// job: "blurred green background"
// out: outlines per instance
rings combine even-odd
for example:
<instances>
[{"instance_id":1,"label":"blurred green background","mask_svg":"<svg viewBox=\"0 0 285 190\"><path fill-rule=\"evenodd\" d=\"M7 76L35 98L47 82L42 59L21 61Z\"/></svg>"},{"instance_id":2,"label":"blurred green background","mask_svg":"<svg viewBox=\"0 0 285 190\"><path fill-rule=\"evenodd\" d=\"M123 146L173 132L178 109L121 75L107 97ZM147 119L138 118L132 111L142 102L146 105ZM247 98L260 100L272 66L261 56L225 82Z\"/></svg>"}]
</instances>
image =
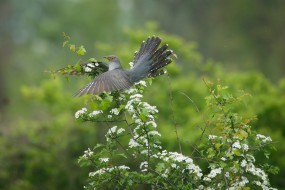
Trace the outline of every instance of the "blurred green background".
<instances>
[{"instance_id":1,"label":"blurred green background","mask_svg":"<svg viewBox=\"0 0 285 190\"><path fill-rule=\"evenodd\" d=\"M86 61L90 56L100 60L104 55L113 54L119 55L126 68L133 57L133 52L139 48L141 41L152 35L158 35L174 50L178 57L168 68L170 77L162 76L154 80L152 86L146 90L144 100L157 106L160 111L158 122L164 144L169 150L178 151L171 113L174 112L185 155L192 152L191 146L197 141L201 132L199 128L203 126L203 111L205 107L204 97L208 95L207 89L202 79L204 77L213 81L220 79L233 93L244 90L253 96L238 109L243 116L257 116L258 120L252 123L253 128L264 134L272 137L277 149L266 162L276 165L281 169L277 176L270 176L272 185L280 189L285 189L285 145L285 77L285 2L281 0L270 1L266 0L235 0L231 1L219 0L103 0L0 0L0 161L0 189L16 190L21 189L82 189L88 174L87 169L78 167L77 158L88 148L103 140L106 126L89 123L80 123L74 120L74 112L89 105L85 100L71 97L73 93L89 81L87 77L64 78L59 76L54 79L43 71L58 69L64 66ZM86 56L79 57L62 46L62 32L67 33L75 44L84 45L87 50ZM180 93L184 93L194 101L195 105L186 97ZM173 98L173 108L171 109L171 90ZM196 105L201 111L197 114Z\"/></svg>"}]
</instances>

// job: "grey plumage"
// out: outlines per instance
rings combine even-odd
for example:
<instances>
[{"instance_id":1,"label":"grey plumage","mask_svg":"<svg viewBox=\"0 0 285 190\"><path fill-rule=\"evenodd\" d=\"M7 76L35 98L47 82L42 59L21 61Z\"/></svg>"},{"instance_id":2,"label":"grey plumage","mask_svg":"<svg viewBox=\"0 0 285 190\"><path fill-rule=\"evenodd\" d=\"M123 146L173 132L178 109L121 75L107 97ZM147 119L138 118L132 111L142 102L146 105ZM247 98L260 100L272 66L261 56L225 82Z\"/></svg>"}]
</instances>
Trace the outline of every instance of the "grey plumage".
<instances>
[{"instance_id":1,"label":"grey plumage","mask_svg":"<svg viewBox=\"0 0 285 190\"><path fill-rule=\"evenodd\" d=\"M168 45L163 45L162 47L158 48L162 40L158 37L149 37L146 41L142 43L139 52L135 52L134 61L133 60L134 65L132 69L128 70L124 70L121 66L119 58L114 55L104 57L109 60L109 66L108 71L105 72L96 77L93 81L88 84L76 93L75 96L81 96L84 94L99 94L103 92L108 92L125 90L131 87L134 83L138 82L143 79L149 77L155 77L166 73L161 69L173 61L168 57L172 54L172 50L167 50Z\"/></svg>"}]
</instances>

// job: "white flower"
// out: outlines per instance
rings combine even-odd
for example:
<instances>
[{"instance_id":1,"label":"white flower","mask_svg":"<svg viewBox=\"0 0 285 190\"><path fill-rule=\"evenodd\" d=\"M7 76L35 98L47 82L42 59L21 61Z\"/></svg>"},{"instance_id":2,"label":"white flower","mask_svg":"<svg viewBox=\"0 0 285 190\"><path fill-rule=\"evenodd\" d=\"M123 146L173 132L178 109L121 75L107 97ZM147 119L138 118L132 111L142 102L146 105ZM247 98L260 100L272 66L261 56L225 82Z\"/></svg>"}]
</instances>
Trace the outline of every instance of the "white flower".
<instances>
[{"instance_id":1,"label":"white flower","mask_svg":"<svg viewBox=\"0 0 285 190\"><path fill-rule=\"evenodd\" d=\"M154 135L161 136L161 134L157 131L149 131L148 133L149 135L153 135L154 137Z\"/></svg>"},{"instance_id":2,"label":"white flower","mask_svg":"<svg viewBox=\"0 0 285 190\"><path fill-rule=\"evenodd\" d=\"M134 88L132 88L126 91L128 94L132 94L137 92L138 90Z\"/></svg>"},{"instance_id":3,"label":"white flower","mask_svg":"<svg viewBox=\"0 0 285 190\"><path fill-rule=\"evenodd\" d=\"M269 137L263 136L265 135L257 134L256 137L256 139L258 139L262 140L263 143L270 142L273 140Z\"/></svg>"},{"instance_id":4,"label":"white flower","mask_svg":"<svg viewBox=\"0 0 285 190\"><path fill-rule=\"evenodd\" d=\"M103 169L100 169L94 172L90 172L89 175L89 177L92 177L96 175L101 175L105 173L105 168L101 168Z\"/></svg>"},{"instance_id":5,"label":"white flower","mask_svg":"<svg viewBox=\"0 0 285 190\"><path fill-rule=\"evenodd\" d=\"M134 139L130 139L129 144L130 149L131 148L135 147L140 146L139 143L137 143Z\"/></svg>"},{"instance_id":6,"label":"white flower","mask_svg":"<svg viewBox=\"0 0 285 190\"><path fill-rule=\"evenodd\" d=\"M167 178L169 176L166 174L162 174L160 175L164 178Z\"/></svg>"},{"instance_id":7,"label":"white flower","mask_svg":"<svg viewBox=\"0 0 285 190\"><path fill-rule=\"evenodd\" d=\"M173 168L177 168L178 166L177 165L173 163L174 164L171 164L172 169Z\"/></svg>"},{"instance_id":8,"label":"white flower","mask_svg":"<svg viewBox=\"0 0 285 190\"><path fill-rule=\"evenodd\" d=\"M89 175L89 177L92 177L96 175L101 175L105 173L106 172L111 172L116 169L123 170L127 170L131 169L127 166L123 165L121 166L116 166L109 168L102 168L94 172L90 172Z\"/></svg>"},{"instance_id":9,"label":"white flower","mask_svg":"<svg viewBox=\"0 0 285 190\"><path fill-rule=\"evenodd\" d=\"M95 66L97 66L98 68L99 65L96 61Z\"/></svg>"},{"instance_id":10,"label":"white flower","mask_svg":"<svg viewBox=\"0 0 285 190\"><path fill-rule=\"evenodd\" d=\"M215 168L217 169L212 169L210 173L209 175L208 173L208 177L210 178L212 178L216 177L217 174L221 174L222 170L222 168Z\"/></svg>"},{"instance_id":11,"label":"white flower","mask_svg":"<svg viewBox=\"0 0 285 190\"><path fill-rule=\"evenodd\" d=\"M246 177L242 176L241 179L242 181L238 184L242 187L246 185L245 184L249 183L249 181Z\"/></svg>"},{"instance_id":12,"label":"white flower","mask_svg":"<svg viewBox=\"0 0 285 190\"><path fill-rule=\"evenodd\" d=\"M131 99L141 98L144 97L140 94L135 94L130 96Z\"/></svg>"},{"instance_id":13,"label":"white flower","mask_svg":"<svg viewBox=\"0 0 285 190\"><path fill-rule=\"evenodd\" d=\"M84 158L88 158L92 156L94 153L94 152L89 149L91 148L88 148L88 149L84 151L84 155L83 156Z\"/></svg>"},{"instance_id":14,"label":"white flower","mask_svg":"<svg viewBox=\"0 0 285 190\"><path fill-rule=\"evenodd\" d=\"M215 135L209 135L208 138L209 140L213 140L214 139L218 137Z\"/></svg>"},{"instance_id":15,"label":"white flower","mask_svg":"<svg viewBox=\"0 0 285 190\"><path fill-rule=\"evenodd\" d=\"M147 87L146 82L142 80L137 83L140 84L143 86Z\"/></svg>"},{"instance_id":16,"label":"white flower","mask_svg":"<svg viewBox=\"0 0 285 190\"><path fill-rule=\"evenodd\" d=\"M126 130L124 128L120 128L117 130L117 134L120 134Z\"/></svg>"},{"instance_id":17,"label":"white flower","mask_svg":"<svg viewBox=\"0 0 285 190\"><path fill-rule=\"evenodd\" d=\"M249 150L249 146L247 144L243 144L243 149L244 151L248 151Z\"/></svg>"},{"instance_id":18,"label":"white flower","mask_svg":"<svg viewBox=\"0 0 285 190\"><path fill-rule=\"evenodd\" d=\"M112 119L112 115L111 115L106 116L110 119L111 117Z\"/></svg>"},{"instance_id":19,"label":"white flower","mask_svg":"<svg viewBox=\"0 0 285 190\"><path fill-rule=\"evenodd\" d=\"M104 162L108 162L109 160L109 158L99 158L99 160L103 163Z\"/></svg>"},{"instance_id":20,"label":"white flower","mask_svg":"<svg viewBox=\"0 0 285 190\"><path fill-rule=\"evenodd\" d=\"M82 109L77 111L75 114L75 118L77 119L83 115L87 112L87 109L86 108L82 108Z\"/></svg>"},{"instance_id":21,"label":"white flower","mask_svg":"<svg viewBox=\"0 0 285 190\"><path fill-rule=\"evenodd\" d=\"M115 108L110 111L110 112L115 115L118 115L119 114L119 110L116 108Z\"/></svg>"},{"instance_id":22,"label":"white flower","mask_svg":"<svg viewBox=\"0 0 285 190\"><path fill-rule=\"evenodd\" d=\"M111 132L111 134L116 132L117 126L114 126L108 130L107 134L110 134Z\"/></svg>"},{"instance_id":23,"label":"white flower","mask_svg":"<svg viewBox=\"0 0 285 190\"><path fill-rule=\"evenodd\" d=\"M135 123L139 124L143 124L142 120L141 119L137 119L136 118Z\"/></svg>"},{"instance_id":24,"label":"white flower","mask_svg":"<svg viewBox=\"0 0 285 190\"><path fill-rule=\"evenodd\" d=\"M150 121L146 122L146 125L150 125L155 128L157 127L157 124L153 121Z\"/></svg>"},{"instance_id":25,"label":"white flower","mask_svg":"<svg viewBox=\"0 0 285 190\"><path fill-rule=\"evenodd\" d=\"M266 137L264 135L258 134L256 136L257 139L265 139Z\"/></svg>"},{"instance_id":26,"label":"white flower","mask_svg":"<svg viewBox=\"0 0 285 190\"><path fill-rule=\"evenodd\" d=\"M147 150L143 150L139 152L141 153L139 154L144 155L145 154L146 155L150 152Z\"/></svg>"},{"instance_id":27,"label":"white flower","mask_svg":"<svg viewBox=\"0 0 285 190\"><path fill-rule=\"evenodd\" d=\"M91 72L93 70L89 67L86 67L84 68L85 72Z\"/></svg>"},{"instance_id":28,"label":"white flower","mask_svg":"<svg viewBox=\"0 0 285 190\"><path fill-rule=\"evenodd\" d=\"M92 117L93 117L101 113L103 113L103 111L101 110L95 110L92 112L87 116Z\"/></svg>"},{"instance_id":29,"label":"white flower","mask_svg":"<svg viewBox=\"0 0 285 190\"><path fill-rule=\"evenodd\" d=\"M90 68L94 68L95 67L93 63L89 63L86 65Z\"/></svg>"},{"instance_id":30,"label":"white flower","mask_svg":"<svg viewBox=\"0 0 285 190\"><path fill-rule=\"evenodd\" d=\"M148 167L148 162L146 161L142 162L141 161L140 168L141 170Z\"/></svg>"},{"instance_id":31,"label":"white flower","mask_svg":"<svg viewBox=\"0 0 285 190\"><path fill-rule=\"evenodd\" d=\"M235 141L237 142L233 143L232 148L235 149L236 148L237 149L241 149L241 146L239 141Z\"/></svg>"},{"instance_id":32,"label":"white flower","mask_svg":"<svg viewBox=\"0 0 285 190\"><path fill-rule=\"evenodd\" d=\"M255 160L255 157L254 156L250 154L246 154L245 157L246 157L248 162L253 162L254 164Z\"/></svg>"},{"instance_id":33,"label":"white flower","mask_svg":"<svg viewBox=\"0 0 285 190\"><path fill-rule=\"evenodd\" d=\"M225 175L225 177L229 178L230 177L229 172L226 172Z\"/></svg>"},{"instance_id":34,"label":"white flower","mask_svg":"<svg viewBox=\"0 0 285 190\"><path fill-rule=\"evenodd\" d=\"M242 160L241 165L243 167L245 167L247 163L246 160Z\"/></svg>"},{"instance_id":35,"label":"white flower","mask_svg":"<svg viewBox=\"0 0 285 190\"><path fill-rule=\"evenodd\" d=\"M221 160L225 161L228 160L224 157L222 157Z\"/></svg>"},{"instance_id":36,"label":"white flower","mask_svg":"<svg viewBox=\"0 0 285 190\"><path fill-rule=\"evenodd\" d=\"M118 166L118 169L123 170L127 170L131 169L127 166L123 165L122 166Z\"/></svg>"},{"instance_id":37,"label":"white flower","mask_svg":"<svg viewBox=\"0 0 285 190\"><path fill-rule=\"evenodd\" d=\"M204 177L203 180L206 181L210 181L212 180L208 177Z\"/></svg>"}]
</instances>

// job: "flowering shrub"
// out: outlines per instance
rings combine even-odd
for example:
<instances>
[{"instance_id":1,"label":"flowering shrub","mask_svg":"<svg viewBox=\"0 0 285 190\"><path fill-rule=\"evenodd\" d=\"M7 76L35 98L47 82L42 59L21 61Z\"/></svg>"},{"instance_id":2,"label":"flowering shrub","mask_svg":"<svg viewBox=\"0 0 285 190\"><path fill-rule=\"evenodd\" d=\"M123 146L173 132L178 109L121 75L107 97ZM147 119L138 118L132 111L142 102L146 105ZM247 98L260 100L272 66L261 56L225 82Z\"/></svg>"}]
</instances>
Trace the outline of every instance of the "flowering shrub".
<instances>
[{"instance_id":1,"label":"flowering shrub","mask_svg":"<svg viewBox=\"0 0 285 190\"><path fill-rule=\"evenodd\" d=\"M269 153L268 149L272 142L271 138L255 133L250 126L250 119L244 119L236 113L233 112L233 104L241 101L246 94L240 97L236 98L226 92L227 87L206 83L210 91L210 95L206 99L209 110L212 115L209 120L205 123L205 129L203 133L204 141L201 142L199 150L200 158L207 160L209 170L204 171L197 165L191 157L177 152L170 152L164 149L161 144L161 135L157 130L157 123L155 122L158 112L157 108L142 101L143 96L142 94L143 90L147 85L145 81L142 81L129 90L123 93L119 93L103 94L95 100L101 109L89 111L85 107L75 113L75 118L84 121L102 122L102 120L108 124L109 128L105 136L106 140L105 144L99 144L93 148L86 150L79 160L80 165L90 167L90 171L88 179L88 184L84 187L87 189L132 189L139 186L148 187L155 189L269 189L275 189L270 186L267 172L276 173L277 169L267 164L262 165L258 165L256 161L255 154L263 151L268 158Z\"/></svg>"}]
</instances>

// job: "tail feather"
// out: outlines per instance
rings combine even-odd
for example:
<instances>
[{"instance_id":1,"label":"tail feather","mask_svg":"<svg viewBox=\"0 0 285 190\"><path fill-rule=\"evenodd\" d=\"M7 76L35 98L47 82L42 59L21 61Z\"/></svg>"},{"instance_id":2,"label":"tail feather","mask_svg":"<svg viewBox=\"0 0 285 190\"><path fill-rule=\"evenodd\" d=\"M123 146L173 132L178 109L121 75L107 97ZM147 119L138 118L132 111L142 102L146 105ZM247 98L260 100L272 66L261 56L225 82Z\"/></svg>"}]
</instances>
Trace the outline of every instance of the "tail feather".
<instances>
[{"instance_id":1,"label":"tail feather","mask_svg":"<svg viewBox=\"0 0 285 190\"><path fill-rule=\"evenodd\" d=\"M158 37L152 37L149 43L149 45L147 51L147 52L151 52L150 53L156 50L160 43L161 43L161 39Z\"/></svg>"},{"instance_id":2,"label":"tail feather","mask_svg":"<svg viewBox=\"0 0 285 190\"><path fill-rule=\"evenodd\" d=\"M134 63L136 64L141 56L142 55L142 51L143 51L145 45L145 41L143 41L140 48L139 52L136 52L135 54Z\"/></svg>"},{"instance_id":3,"label":"tail feather","mask_svg":"<svg viewBox=\"0 0 285 190\"><path fill-rule=\"evenodd\" d=\"M172 60L170 59L166 59L160 62L159 63L159 64L154 65L150 70L151 74L152 73L164 67L172 62Z\"/></svg>"},{"instance_id":4,"label":"tail feather","mask_svg":"<svg viewBox=\"0 0 285 190\"><path fill-rule=\"evenodd\" d=\"M164 45L158 49L152 54L151 59L155 59L163 53L168 47L168 45L166 44Z\"/></svg>"},{"instance_id":5,"label":"tail feather","mask_svg":"<svg viewBox=\"0 0 285 190\"><path fill-rule=\"evenodd\" d=\"M156 70L155 72L151 73L150 73L148 77L156 77L162 75L166 73L166 71L162 70Z\"/></svg>"},{"instance_id":6,"label":"tail feather","mask_svg":"<svg viewBox=\"0 0 285 190\"><path fill-rule=\"evenodd\" d=\"M131 83L137 82L141 80L146 77L153 77L161 75L165 73L165 72L161 69L172 62L172 60L168 57L172 54L172 50L166 50L168 49L168 45L166 44L159 47L160 43L161 43L161 39L158 37L153 36L153 37L147 39L147 40L142 42L141 46L139 51L135 53L134 58L134 65L133 69L129 71L130 79Z\"/></svg>"},{"instance_id":7,"label":"tail feather","mask_svg":"<svg viewBox=\"0 0 285 190\"><path fill-rule=\"evenodd\" d=\"M154 50L155 52L157 48L161 42L161 39L158 37L154 37L154 35L151 39L150 36L147 40L142 42L139 52L136 52L135 54L134 63L137 63L140 58L145 54L149 53L150 55Z\"/></svg>"},{"instance_id":8,"label":"tail feather","mask_svg":"<svg viewBox=\"0 0 285 190\"><path fill-rule=\"evenodd\" d=\"M162 61L168 58L172 53L172 52L173 51L169 50L163 53L158 56L154 63L155 64L153 65L158 64Z\"/></svg>"}]
</instances>

